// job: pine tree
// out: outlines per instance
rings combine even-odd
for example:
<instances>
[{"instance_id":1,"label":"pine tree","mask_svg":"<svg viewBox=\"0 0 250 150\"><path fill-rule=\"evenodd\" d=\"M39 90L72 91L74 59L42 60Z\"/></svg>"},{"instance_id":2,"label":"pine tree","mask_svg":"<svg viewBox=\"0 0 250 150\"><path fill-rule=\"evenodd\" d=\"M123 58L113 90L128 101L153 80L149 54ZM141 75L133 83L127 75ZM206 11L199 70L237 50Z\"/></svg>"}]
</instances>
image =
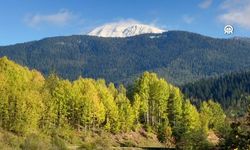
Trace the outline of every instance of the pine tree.
<instances>
[{"instance_id":1,"label":"pine tree","mask_svg":"<svg viewBox=\"0 0 250 150\"><path fill-rule=\"evenodd\" d=\"M182 129L181 135L177 141L177 148L180 149L208 149L201 146L207 145L206 144L206 139L205 135L201 132L201 126L200 117L198 112L195 106L192 105L189 100L185 100L183 106L183 110Z\"/></svg>"},{"instance_id":2,"label":"pine tree","mask_svg":"<svg viewBox=\"0 0 250 150\"><path fill-rule=\"evenodd\" d=\"M170 89L170 94L168 102L168 116L169 122L173 130L173 135L178 138L181 136L182 129L181 126L182 115L183 111L182 112L183 97L181 92L178 88L171 86Z\"/></svg>"}]
</instances>

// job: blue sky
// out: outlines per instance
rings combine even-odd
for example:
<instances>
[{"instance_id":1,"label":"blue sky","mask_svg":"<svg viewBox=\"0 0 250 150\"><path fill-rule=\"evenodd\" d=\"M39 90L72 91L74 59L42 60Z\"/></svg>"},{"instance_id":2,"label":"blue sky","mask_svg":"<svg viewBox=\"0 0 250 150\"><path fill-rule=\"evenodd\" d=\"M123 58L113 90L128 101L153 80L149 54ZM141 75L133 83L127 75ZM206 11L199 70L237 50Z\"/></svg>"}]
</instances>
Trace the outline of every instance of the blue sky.
<instances>
[{"instance_id":1,"label":"blue sky","mask_svg":"<svg viewBox=\"0 0 250 150\"><path fill-rule=\"evenodd\" d=\"M108 23L124 20L135 20L145 24L149 24L168 30L184 30L198 33L214 37L223 38L231 37L224 35L223 27L228 24L233 25L235 29L234 36L245 36L250 37L250 0L125 0L52 0L0 0L0 45L5 45L41 39L46 37L79 34L83 34L98 26Z\"/></svg>"}]
</instances>

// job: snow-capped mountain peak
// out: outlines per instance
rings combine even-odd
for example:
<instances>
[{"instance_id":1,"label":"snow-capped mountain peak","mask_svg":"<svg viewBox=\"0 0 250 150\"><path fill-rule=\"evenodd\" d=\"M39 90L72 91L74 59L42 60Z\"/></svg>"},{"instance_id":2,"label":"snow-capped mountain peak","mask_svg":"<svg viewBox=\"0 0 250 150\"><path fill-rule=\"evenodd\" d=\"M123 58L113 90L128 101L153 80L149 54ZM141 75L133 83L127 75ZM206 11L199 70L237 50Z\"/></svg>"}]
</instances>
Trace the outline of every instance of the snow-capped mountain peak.
<instances>
[{"instance_id":1,"label":"snow-capped mountain peak","mask_svg":"<svg viewBox=\"0 0 250 150\"><path fill-rule=\"evenodd\" d=\"M125 22L121 22L109 23L102 26L96 28L87 34L92 36L107 37L128 37L137 35L141 34L150 33L159 33L166 32L166 30L163 30L153 26L143 24L133 21L129 21Z\"/></svg>"}]
</instances>

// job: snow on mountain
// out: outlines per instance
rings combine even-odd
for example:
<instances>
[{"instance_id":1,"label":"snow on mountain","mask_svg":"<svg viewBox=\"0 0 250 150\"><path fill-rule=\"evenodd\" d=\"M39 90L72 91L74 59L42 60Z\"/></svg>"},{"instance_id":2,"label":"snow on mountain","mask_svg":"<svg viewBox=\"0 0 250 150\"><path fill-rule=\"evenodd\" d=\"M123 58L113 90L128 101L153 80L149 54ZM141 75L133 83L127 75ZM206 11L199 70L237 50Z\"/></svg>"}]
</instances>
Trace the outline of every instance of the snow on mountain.
<instances>
[{"instance_id":1,"label":"snow on mountain","mask_svg":"<svg viewBox=\"0 0 250 150\"><path fill-rule=\"evenodd\" d=\"M87 34L92 36L107 37L128 37L142 34L149 33L159 33L166 32L166 30L160 29L156 27L139 23L135 21L122 21L124 22L119 22L109 23L102 26L96 28Z\"/></svg>"}]
</instances>

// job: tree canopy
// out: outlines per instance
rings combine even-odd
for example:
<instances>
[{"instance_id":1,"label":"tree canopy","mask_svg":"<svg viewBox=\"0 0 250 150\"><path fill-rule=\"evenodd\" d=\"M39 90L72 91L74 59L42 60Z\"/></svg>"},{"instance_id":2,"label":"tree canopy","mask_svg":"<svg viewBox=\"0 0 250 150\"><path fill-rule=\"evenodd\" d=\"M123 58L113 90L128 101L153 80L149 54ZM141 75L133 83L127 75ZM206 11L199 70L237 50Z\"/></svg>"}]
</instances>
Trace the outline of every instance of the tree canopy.
<instances>
[{"instance_id":1,"label":"tree canopy","mask_svg":"<svg viewBox=\"0 0 250 150\"><path fill-rule=\"evenodd\" d=\"M91 131L97 129L105 130L112 133L125 132L138 129L138 127L157 134L159 139L163 142L184 142L195 143L198 137L197 134L201 135L205 135L201 129L219 131L225 124L225 116L223 111L218 103L212 101L204 102L201 108L197 109L189 100L185 98L179 89L169 83L164 79L159 77L154 73L146 72L137 79L134 84L134 90L130 93L132 98L128 98L126 88L122 85L116 87L112 82L108 84L102 79L95 80L90 78L86 78L80 77L74 81L64 80L53 74L45 78L38 72L18 65L4 57L0 59L0 127L6 130L22 135L35 132L41 132L50 133L57 128L67 129L80 131L85 130ZM190 141L183 141L183 137L192 137Z\"/></svg>"}]
</instances>

